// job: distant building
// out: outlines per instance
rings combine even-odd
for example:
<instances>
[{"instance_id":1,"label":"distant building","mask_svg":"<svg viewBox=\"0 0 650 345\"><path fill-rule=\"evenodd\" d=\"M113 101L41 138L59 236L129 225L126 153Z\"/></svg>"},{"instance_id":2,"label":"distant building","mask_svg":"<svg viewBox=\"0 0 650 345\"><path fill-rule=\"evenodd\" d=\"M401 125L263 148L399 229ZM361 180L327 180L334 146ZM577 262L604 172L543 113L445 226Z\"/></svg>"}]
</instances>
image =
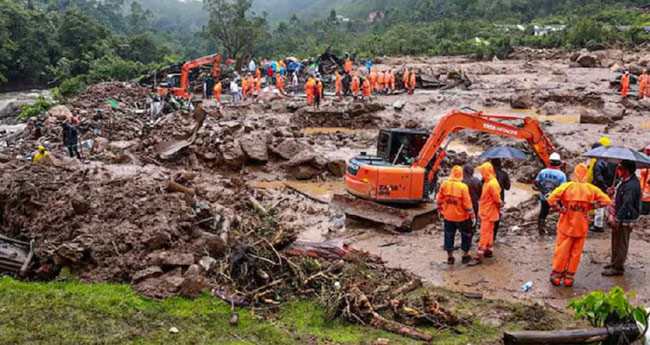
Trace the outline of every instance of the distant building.
<instances>
[{"instance_id":1,"label":"distant building","mask_svg":"<svg viewBox=\"0 0 650 345\"><path fill-rule=\"evenodd\" d=\"M535 25L534 28L534 36L542 36L555 32L559 32L563 31L566 27L566 25L547 25L541 26Z\"/></svg>"},{"instance_id":2,"label":"distant building","mask_svg":"<svg viewBox=\"0 0 650 345\"><path fill-rule=\"evenodd\" d=\"M336 18L339 22L349 22L350 20L351 19L342 15L337 15Z\"/></svg>"}]
</instances>

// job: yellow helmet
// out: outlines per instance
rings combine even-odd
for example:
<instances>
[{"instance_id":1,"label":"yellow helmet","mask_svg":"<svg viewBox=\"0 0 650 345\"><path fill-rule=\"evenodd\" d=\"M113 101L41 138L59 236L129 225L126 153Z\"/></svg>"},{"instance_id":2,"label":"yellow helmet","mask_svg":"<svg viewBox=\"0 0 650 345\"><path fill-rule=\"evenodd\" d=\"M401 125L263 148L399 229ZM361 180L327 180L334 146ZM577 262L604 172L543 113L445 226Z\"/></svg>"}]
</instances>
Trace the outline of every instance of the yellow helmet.
<instances>
[{"instance_id":1,"label":"yellow helmet","mask_svg":"<svg viewBox=\"0 0 650 345\"><path fill-rule=\"evenodd\" d=\"M599 143L604 146L607 147L611 146L611 142L609 138L605 137L601 137L599 140Z\"/></svg>"},{"instance_id":2,"label":"yellow helmet","mask_svg":"<svg viewBox=\"0 0 650 345\"><path fill-rule=\"evenodd\" d=\"M45 148L43 145L39 145L38 150L40 150L38 151L42 153L45 152L46 149Z\"/></svg>"}]
</instances>

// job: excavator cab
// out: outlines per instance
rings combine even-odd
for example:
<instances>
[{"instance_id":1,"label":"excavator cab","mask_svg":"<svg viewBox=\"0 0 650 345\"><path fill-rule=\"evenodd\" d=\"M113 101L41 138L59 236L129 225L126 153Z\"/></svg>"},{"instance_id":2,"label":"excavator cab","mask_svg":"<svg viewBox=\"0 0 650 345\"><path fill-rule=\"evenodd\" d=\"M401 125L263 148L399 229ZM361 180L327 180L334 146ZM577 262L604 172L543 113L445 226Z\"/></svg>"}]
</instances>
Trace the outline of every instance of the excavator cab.
<instances>
[{"instance_id":1,"label":"excavator cab","mask_svg":"<svg viewBox=\"0 0 650 345\"><path fill-rule=\"evenodd\" d=\"M378 135L377 156L371 156L364 153L349 160L344 182L348 193L333 196L333 204L348 215L394 226L398 228L412 230L428 223L435 213L435 205L432 201L438 171L446 153L446 145L451 135L460 131L468 130L515 138L526 141L541 161L548 167L550 153L556 150L537 120L531 117L519 117L508 115L497 115L480 112L464 112L455 110L442 117L432 132L402 129L382 129ZM519 127L498 120L523 121L523 126Z\"/></svg>"}]
</instances>

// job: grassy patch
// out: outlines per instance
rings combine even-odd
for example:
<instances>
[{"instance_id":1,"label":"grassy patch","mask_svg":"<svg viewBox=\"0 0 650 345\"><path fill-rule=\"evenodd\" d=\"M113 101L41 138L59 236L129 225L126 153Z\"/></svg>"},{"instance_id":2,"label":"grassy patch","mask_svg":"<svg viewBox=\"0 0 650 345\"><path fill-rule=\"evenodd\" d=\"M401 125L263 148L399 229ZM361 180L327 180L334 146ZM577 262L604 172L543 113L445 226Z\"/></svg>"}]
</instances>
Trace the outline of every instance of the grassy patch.
<instances>
[{"instance_id":1,"label":"grassy patch","mask_svg":"<svg viewBox=\"0 0 650 345\"><path fill-rule=\"evenodd\" d=\"M367 326L353 325L344 321L326 319L324 310L311 301L293 301L284 305L278 313L269 314L266 318L257 316L248 309L237 309L240 324L236 327L230 326L228 321L231 315L230 306L206 293L195 300L172 298L161 301L154 300L135 294L128 285L106 284L88 284L76 281L41 283L29 283L2 277L0 281L0 338L3 344L139 344L267 344L271 345L296 344L371 344L376 338L387 338L394 344L418 344L418 342ZM440 345L499 344L503 327L491 327L480 324L480 314L498 309L509 328L529 328L521 324L521 318L531 318L530 307L494 301L464 299L459 294L431 287L430 292L470 319L470 325L458 328L464 334L456 334L449 330L429 329L435 336L435 343ZM544 313L543 320L555 325L558 320ZM168 331L175 326L180 332L174 335ZM536 315L540 310L534 309Z\"/></svg>"}]
</instances>

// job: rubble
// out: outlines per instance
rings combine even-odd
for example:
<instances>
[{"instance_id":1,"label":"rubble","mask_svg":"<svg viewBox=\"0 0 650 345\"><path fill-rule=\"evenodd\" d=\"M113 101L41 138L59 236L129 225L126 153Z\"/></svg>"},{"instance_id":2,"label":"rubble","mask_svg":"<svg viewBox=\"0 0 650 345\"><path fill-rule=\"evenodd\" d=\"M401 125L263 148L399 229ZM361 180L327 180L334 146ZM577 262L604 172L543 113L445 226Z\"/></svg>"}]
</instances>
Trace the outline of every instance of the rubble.
<instances>
[{"instance_id":1,"label":"rubble","mask_svg":"<svg viewBox=\"0 0 650 345\"><path fill-rule=\"evenodd\" d=\"M579 57L575 60L581 67L590 68L597 67L600 65L600 61L596 55L591 53L583 53L579 55Z\"/></svg>"},{"instance_id":2,"label":"rubble","mask_svg":"<svg viewBox=\"0 0 650 345\"><path fill-rule=\"evenodd\" d=\"M519 94L517 95L513 95L510 100L510 104L512 108L519 109L530 109L533 107L534 103L532 96L529 94Z\"/></svg>"}]
</instances>

